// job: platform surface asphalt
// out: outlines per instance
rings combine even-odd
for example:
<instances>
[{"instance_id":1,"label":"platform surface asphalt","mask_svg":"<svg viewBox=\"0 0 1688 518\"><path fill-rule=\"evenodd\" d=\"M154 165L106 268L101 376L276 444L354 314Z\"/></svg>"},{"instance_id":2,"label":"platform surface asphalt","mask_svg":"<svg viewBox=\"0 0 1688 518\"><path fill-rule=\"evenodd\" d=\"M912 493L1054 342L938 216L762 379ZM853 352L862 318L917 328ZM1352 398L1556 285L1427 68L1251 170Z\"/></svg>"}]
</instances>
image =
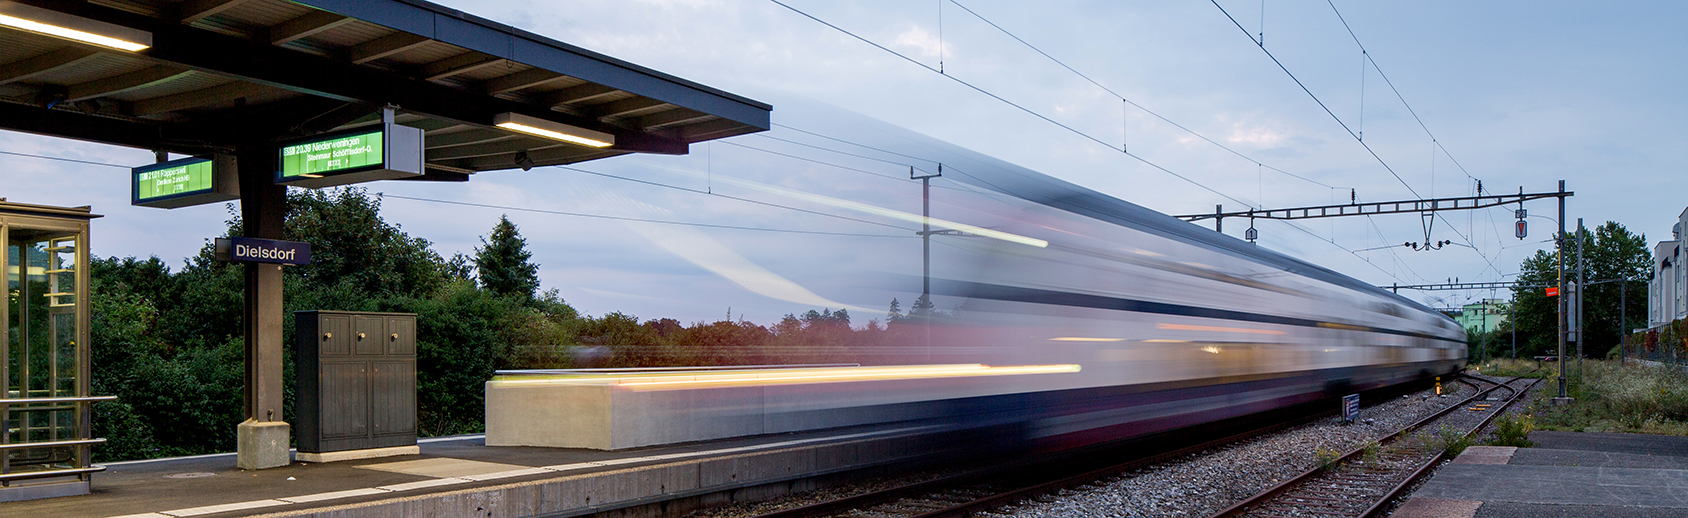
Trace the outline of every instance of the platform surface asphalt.
<instances>
[{"instance_id":1,"label":"platform surface asphalt","mask_svg":"<svg viewBox=\"0 0 1688 518\"><path fill-rule=\"evenodd\" d=\"M1688 437L1635 434L1556 432L1537 431L1528 436L1536 445L1531 448L1473 446L1439 470L1391 515L1395 518L1553 518L1557 517L1640 518L1688 517Z\"/></svg>"},{"instance_id":2,"label":"platform surface asphalt","mask_svg":"<svg viewBox=\"0 0 1688 518\"><path fill-rule=\"evenodd\" d=\"M841 441L928 431L926 427L879 429L861 428L774 435L618 451L529 447L487 447L480 435L421 440L419 454L315 464L296 461L285 467L255 471L239 470L233 453L142 461L106 463L107 471L94 474L90 495L0 503L0 517L100 518L122 516L161 518L196 516L215 518L282 512L412 496L553 477L582 475L675 461L824 445Z\"/></svg>"}]
</instances>

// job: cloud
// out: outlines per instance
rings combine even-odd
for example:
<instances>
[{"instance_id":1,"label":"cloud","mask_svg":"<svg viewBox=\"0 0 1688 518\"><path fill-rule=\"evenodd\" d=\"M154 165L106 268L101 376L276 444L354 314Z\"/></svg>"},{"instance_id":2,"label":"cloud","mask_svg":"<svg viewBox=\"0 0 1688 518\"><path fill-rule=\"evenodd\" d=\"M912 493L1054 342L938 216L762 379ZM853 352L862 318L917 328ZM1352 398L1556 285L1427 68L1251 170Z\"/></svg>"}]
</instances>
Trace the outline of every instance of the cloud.
<instances>
[{"instance_id":1,"label":"cloud","mask_svg":"<svg viewBox=\"0 0 1688 518\"><path fill-rule=\"evenodd\" d=\"M915 25L897 35L892 44L893 46L917 49L921 56L936 58L941 56L954 56L954 47L946 43L941 43L938 36L917 25Z\"/></svg>"},{"instance_id":2,"label":"cloud","mask_svg":"<svg viewBox=\"0 0 1688 518\"><path fill-rule=\"evenodd\" d=\"M1243 123L1235 123L1227 134L1226 138L1229 142L1238 143L1249 143L1261 147L1276 147L1290 138L1287 134L1267 128L1256 126L1247 126Z\"/></svg>"}]
</instances>

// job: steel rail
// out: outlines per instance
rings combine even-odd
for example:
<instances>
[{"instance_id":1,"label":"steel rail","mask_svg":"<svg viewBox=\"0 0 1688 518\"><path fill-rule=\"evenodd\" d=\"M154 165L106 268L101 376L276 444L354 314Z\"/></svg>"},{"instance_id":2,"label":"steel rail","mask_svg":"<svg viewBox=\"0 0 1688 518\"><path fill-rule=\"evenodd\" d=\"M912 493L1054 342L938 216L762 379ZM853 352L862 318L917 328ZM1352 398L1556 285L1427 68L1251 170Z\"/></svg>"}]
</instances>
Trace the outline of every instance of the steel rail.
<instances>
[{"instance_id":1,"label":"steel rail","mask_svg":"<svg viewBox=\"0 0 1688 518\"><path fill-rule=\"evenodd\" d=\"M948 508L915 515L910 518L961 518L1035 496L1082 485L1115 474L1162 462L1273 432L1331 415L1334 412L1321 412L1305 418L1284 422L1152 456L1094 470L1084 473L980 498Z\"/></svg>"},{"instance_id":2,"label":"steel rail","mask_svg":"<svg viewBox=\"0 0 1688 518\"><path fill-rule=\"evenodd\" d=\"M1069 476L987 496L949 507L911 516L910 518L953 518L966 516L1005 505L1031 497L1077 486L1109 476L1282 430L1334 415L1337 411L1320 411L1298 418L1252 429L1198 444L1093 470L1077 475ZM833 515L853 509L863 509L894 501L931 493L959 485L978 482L1037 465L1037 461L1026 461L949 476L758 515L754 518L813 518ZM1455 381L1471 384L1456 377Z\"/></svg>"},{"instance_id":3,"label":"steel rail","mask_svg":"<svg viewBox=\"0 0 1688 518\"><path fill-rule=\"evenodd\" d=\"M1268 501L1300 485L1310 479L1324 472L1326 468L1321 466L1310 469L1209 516L1209 518L1229 518L1242 516L1244 512ZM1506 385L1479 378L1472 378L1478 381L1497 385L1486 390L1482 390L1470 397L1435 413L1405 426L1377 441L1379 445L1391 441L1459 409L1496 390L1506 387ZM1366 445L1361 445L1336 458L1331 465L1347 462L1364 453ZM1469 385L1464 376L1454 379Z\"/></svg>"},{"instance_id":4,"label":"steel rail","mask_svg":"<svg viewBox=\"0 0 1688 518\"><path fill-rule=\"evenodd\" d=\"M981 509L1009 503L1035 494L1095 480L1114 473L1125 471L1269 433L1333 415L1335 411L1324 411L1293 420L1277 423L1171 451L1142 458L1076 475L967 502L957 506L917 515L910 518L931 518L968 515ZM754 518L812 518L832 515L853 509L859 509L934 492L959 485L979 482L1036 465L1036 461L1025 461L944 477L758 515Z\"/></svg>"},{"instance_id":5,"label":"steel rail","mask_svg":"<svg viewBox=\"0 0 1688 518\"><path fill-rule=\"evenodd\" d=\"M1421 465L1406 479L1392 489L1373 505L1360 515L1360 518L1370 518L1376 516L1417 481L1431 472L1434 467L1445 458L1446 451L1438 451L1433 457ZM1542 380L1538 377L1520 390L1514 390L1512 396L1466 435L1468 437L1478 434L1511 405L1519 400ZM1515 379L1507 382L1508 386L1519 379Z\"/></svg>"}]
</instances>

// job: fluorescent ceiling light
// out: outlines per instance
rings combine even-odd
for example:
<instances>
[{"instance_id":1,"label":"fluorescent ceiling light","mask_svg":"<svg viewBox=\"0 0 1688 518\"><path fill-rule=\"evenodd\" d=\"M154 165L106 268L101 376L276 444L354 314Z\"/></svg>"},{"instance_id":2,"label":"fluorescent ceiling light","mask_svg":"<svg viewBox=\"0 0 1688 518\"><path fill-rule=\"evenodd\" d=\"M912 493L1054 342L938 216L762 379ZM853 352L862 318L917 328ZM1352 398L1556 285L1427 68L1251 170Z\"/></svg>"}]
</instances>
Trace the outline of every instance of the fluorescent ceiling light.
<instances>
[{"instance_id":1,"label":"fluorescent ceiling light","mask_svg":"<svg viewBox=\"0 0 1688 518\"><path fill-rule=\"evenodd\" d=\"M148 32L71 15L59 12L13 2L0 1L0 25L22 30L109 48L133 52L148 48L152 45L152 35Z\"/></svg>"},{"instance_id":2,"label":"fluorescent ceiling light","mask_svg":"<svg viewBox=\"0 0 1688 518\"><path fill-rule=\"evenodd\" d=\"M598 148L613 146L616 138L611 134L568 125L515 113L503 113L494 117L494 125L508 130L549 139Z\"/></svg>"}]
</instances>

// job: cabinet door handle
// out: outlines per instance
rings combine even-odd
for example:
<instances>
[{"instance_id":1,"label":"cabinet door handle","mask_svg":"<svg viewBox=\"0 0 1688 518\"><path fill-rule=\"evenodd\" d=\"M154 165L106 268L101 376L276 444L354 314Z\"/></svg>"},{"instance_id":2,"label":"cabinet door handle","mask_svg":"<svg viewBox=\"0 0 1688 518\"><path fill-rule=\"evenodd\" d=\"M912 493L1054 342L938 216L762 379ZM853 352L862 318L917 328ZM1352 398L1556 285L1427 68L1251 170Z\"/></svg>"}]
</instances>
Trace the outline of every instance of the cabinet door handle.
<instances>
[{"instance_id":1,"label":"cabinet door handle","mask_svg":"<svg viewBox=\"0 0 1688 518\"><path fill-rule=\"evenodd\" d=\"M400 336L396 333L392 333L390 339L393 341L397 341L399 337Z\"/></svg>"},{"instance_id":2,"label":"cabinet door handle","mask_svg":"<svg viewBox=\"0 0 1688 518\"><path fill-rule=\"evenodd\" d=\"M360 341L365 339L366 337L365 333L360 332L357 336Z\"/></svg>"},{"instance_id":3,"label":"cabinet door handle","mask_svg":"<svg viewBox=\"0 0 1688 518\"><path fill-rule=\"evenodd\" d=\"M324 333L324 340L332 339L333 336L331 332L326 332L328 333Z\"/></svg>"}]
</instances>

